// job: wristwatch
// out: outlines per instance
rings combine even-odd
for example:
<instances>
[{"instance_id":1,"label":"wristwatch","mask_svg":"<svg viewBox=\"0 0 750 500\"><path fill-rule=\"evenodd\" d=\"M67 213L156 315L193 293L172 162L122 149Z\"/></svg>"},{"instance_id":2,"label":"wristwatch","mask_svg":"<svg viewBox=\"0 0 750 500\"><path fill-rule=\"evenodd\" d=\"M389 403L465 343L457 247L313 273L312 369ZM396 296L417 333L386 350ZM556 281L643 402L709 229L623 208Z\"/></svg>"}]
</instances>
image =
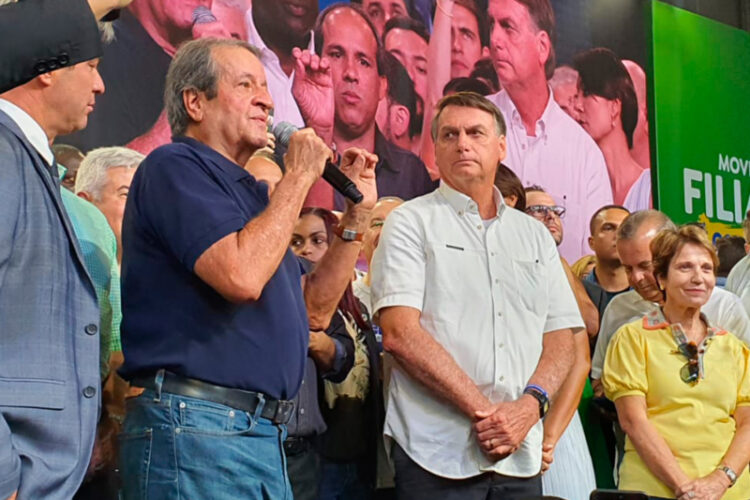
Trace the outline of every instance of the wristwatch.
<instances>
[{"instance_id":1,"label":"wristwatch","mask_svg":"<svg viewBox=\"0 0 750 500\"><path fill-rule=\"evenodd\" d=\"M342 240L350 242L351 241L362 242L364 234L355 230L343 228L342 226L336 226L333 231L335 235L339 236Z\"/></svg>"},{"instance_id":2,"label":"wristwatch","mask_svg":"<svg viewBox=\"0 0 750 500\"><path fill-rule=\"evenodd\" d=\"M726 474L730 481L730 489L736 483L737 479L737 475L735 471L733 469L726 465L722 464L716 469L720 470Z\"/></svg>"},{"instance_id":3,"label":"wristwatch","mask_svg":"<svg viewBox=\"0 0 750 500\"><path fill-rule=\"evenodd\" d=\"M540 412L540 419L544 417L547 413L549 409L549 397L547 392L541 387L537 385L530 384L523 390L523 394L528 394L538 400Z\"/></svg>"}]
</instances>

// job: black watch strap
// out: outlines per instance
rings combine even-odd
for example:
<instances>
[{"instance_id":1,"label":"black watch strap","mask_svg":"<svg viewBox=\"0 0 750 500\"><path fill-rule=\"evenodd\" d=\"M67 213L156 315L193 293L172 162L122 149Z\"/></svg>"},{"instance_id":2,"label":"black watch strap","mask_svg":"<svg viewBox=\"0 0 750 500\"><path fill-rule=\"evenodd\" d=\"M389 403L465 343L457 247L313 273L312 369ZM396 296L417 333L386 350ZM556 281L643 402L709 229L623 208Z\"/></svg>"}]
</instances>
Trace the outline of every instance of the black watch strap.
<instances>
[{"instance_id":1,"label":"black watch strap","mask_svg":"<svg viewBox=\"0 0 750 500\"><path fill-rule=\"evenodd\" d=\"M542 388L536 385L529 385L524 389L523 394L528 394L535 398L539 402L540 415L540 419L544 417L547 413L549 409L549 398L547 392Z\"/></svg>"}]
</instances>

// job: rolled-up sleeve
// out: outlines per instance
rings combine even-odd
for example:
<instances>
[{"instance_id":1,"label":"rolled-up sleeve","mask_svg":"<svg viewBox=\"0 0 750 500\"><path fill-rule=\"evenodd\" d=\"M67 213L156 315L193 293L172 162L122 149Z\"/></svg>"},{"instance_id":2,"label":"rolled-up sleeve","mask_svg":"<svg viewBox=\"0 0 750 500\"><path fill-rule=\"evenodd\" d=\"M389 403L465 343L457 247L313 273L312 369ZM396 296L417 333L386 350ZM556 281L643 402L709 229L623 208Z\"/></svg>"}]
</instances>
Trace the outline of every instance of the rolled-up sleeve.
<instances>
[{"instance_id":1,"label":"rolled-up sleeve","mask_svg":"<svg viewBox=\"0 0 750 500\"><path fill-rule=\"evenodd\" d=\"M426 263L424 244L424 231L416 217L403 206L392 212L387 219L371 264L373 316L381 309L396 306L404 306L422 310L424 299Z\"/></svg>"},{"instance_id":2,"label":"rolled-up sleeve","mask_svg":"<svg viewBox=\"0 0 750 500\"><path fill-rule=\"evenodd\" d=\"M631 325L626 325L616 332L607 350L602 377L602 381L606 395L610 400L615 401L621 397L634 395L645 396L648 391L648 385L646 365L647 359L645 340L638 330Z\"/></svg>"}]
</instances>

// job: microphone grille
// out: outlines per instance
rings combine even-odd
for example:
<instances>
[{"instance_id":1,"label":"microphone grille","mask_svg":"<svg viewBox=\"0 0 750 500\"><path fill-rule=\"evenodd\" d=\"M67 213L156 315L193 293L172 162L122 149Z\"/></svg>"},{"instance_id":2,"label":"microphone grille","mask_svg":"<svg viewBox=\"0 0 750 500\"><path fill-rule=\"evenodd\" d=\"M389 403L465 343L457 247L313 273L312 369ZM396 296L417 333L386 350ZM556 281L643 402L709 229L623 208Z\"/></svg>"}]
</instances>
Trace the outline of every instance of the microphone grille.
<instances>
[{"instance_id":1,"label":"microphone grille","mask_svg":"<svg viewBox=\"0 0 750 500\"><path fill-rule=\"evenodd\" d=\"M276 138L277 144L287 147L289 143L291 137L294 133L298 131L298 128L294 125L288 122L283 121L273 126L273 133Z\"/></svg>"}]
</instances>

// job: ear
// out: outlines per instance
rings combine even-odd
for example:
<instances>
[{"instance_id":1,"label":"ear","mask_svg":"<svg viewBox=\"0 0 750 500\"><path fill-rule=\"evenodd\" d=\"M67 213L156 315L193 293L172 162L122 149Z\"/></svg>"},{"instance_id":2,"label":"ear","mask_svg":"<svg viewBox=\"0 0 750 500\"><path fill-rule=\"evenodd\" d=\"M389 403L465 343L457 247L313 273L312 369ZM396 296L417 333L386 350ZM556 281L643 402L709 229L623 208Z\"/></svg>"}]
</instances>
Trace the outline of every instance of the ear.
<instances>
[{"instance_id":1,"label":"ear","mask_svg":"<svg viewBox=\"0 0 750 500\"><path fill-rule=\"evenodd\" d=\"M56 77L52 74L55 72L48 72L39 75L36 77L39 82L44 86L47 87L51 86L54 82Z\"/></svg>"},{"instance_id":2,"label":"ear","mask_svg":"<svg viewBox=\"0 0 750 500\"><path fill-rule=\"evenodd\" d=\"M744 246L746 254L750 254L750 243L746 243Z\"/></svg>"},{"instance_id":3,"label":"ear","mask_svg":"<svg viewBox=\"0 0 750 500\"><path fill-rule=\"evenodd\" d=\"M622 104L620 99L615 99L610 101L609 100L610 114L610 118L614 121L619 121L621 116Z\"/></svg>"},{"instance_id":4,"label":"ear","mask_svg":"<svg viewBox=\"0 0 750 500\"><path fill-rule=\"evenodd\" d=\"M394 104L390 106L389 120L390 130L395 137L401 137L405 135L408 136L409 129L410 115L409 111L404 105Z\"/></svg>"},{"instance_id":5,"label":"ear","mask_svg":"<svg viewBox=\"0 0 750 500\"><path fill-rule=\"evenodd\" d=\"M192 121L200 123L204 119L205 113L205 102L206 102L204 94L194 89L187 89L183 91L182 97L184 106L188 115Z\"/></svg>"},{"instance_id":6,"label":"ear","mask_svg":"<svg viewBox=\"0 0 750 500\"><path fill-rule=\"evenodd\" d=\"M387 89L387 80L384 76L380 76L379 79L379 87L378 100L382 100L386 95Z\"/></svg>"},{"instance_id":7,"label":"ear","mask_svg":"<svg viewBox=\"0 0 750 500\"><path fill-rule=\"evenodd\" d=\"M507 144L505 135L503 135L498 138L499 149L500 155L498 162L502 162L506 157L507 153Z\"/></svg>"},{"instance_id":8,"label":"ear","mask_svg":"<svg viewBox=\"0 0 750 500\"><path fill-rule=\"evenodd\" d=\"M93 198L88 192L82 191L78 193L77 192L77 196L87 201L92 202L93 202Z\"/></svg>"},{"instance_id":9,"label":"ear","mask_svg":"<svg viewBox=\"0 0 750 500\"><path fill-rule=\"evenodd\" d=\"M537 36L538 40L539 62L542 67L545 67L547 61L550 55L552 45L548 35L544 30L540 30Z\"/></svg>"}]
</instances>

